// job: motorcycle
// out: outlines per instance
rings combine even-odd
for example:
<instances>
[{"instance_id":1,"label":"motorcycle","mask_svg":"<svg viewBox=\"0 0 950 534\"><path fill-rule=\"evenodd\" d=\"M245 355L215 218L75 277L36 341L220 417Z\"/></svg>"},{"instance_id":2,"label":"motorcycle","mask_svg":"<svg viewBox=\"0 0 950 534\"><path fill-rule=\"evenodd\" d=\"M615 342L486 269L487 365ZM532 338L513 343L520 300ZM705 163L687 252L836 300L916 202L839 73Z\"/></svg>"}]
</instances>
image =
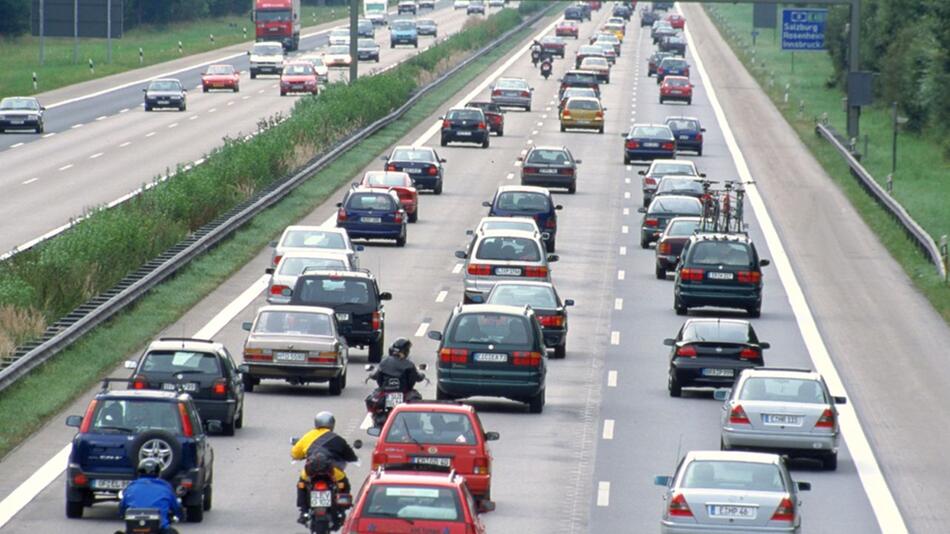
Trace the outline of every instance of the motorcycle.
<instances>
[{"instance_id":1,"label":"motorcycle","mask_svg":"<svg viewBox=\"0 0 950 534\"><path fill-rule=\"evenodd\" d=\"M308 491L310 502L307 517L307 526L311 534L328 534L341 528L345 520L347 511L353 504L352 494L344 492L340 485L333 479L333 463L327 462L317 465L313 465L308 461L306 468L308 481L297 481ZM361 440L355 440L352 447L359 450L362 446ZM291 438L291 444L295 445L299 438Z\"/></svg>"},{"instance_id":2,"label":"motorcycle","mask_svg":"<svg viewBox=\"0 0 950 534\"><path fill-rule=\"evenodd\" d=\"M375 429L381 429L394 407L405 402L416 400L422 400L422 396L412 386L408 390L403 388L400 379L396 377L385 377L382 385L376 388L365 400L367 410L370 414ZM363 381L367 384L371 379L376 366L368 365L364 368L370 375ZM419 364L418 369L423 371L427 369L427 364ZM423 376L423 380L428 383L428 379Z\"/></svg>"},{"instance_id":3,"label":"motorcycle","mask_svg":"<svg viewBox=\"0 0 950 534\"><path fill-rule=\"evenodd\" d=\"M162 531L161 527L162 521L160 508L148 508L138 507L136 508L128 508L124 514L125 530L118 530L113 534L160 534ZM121 502L123 498L123 491L119 491L118 500ZM180 519L174 515L170 518L172 522L176 522Z\"/></svg>"},{"instance_id":4,"label":"motorcycle","mask_svg":"<svg viewBox=\"0 0 950 534\"><path fill-rule=\"evenodd\" d=\"M540 47L533 47L531 51L531 58L533 66L537 66L541 58L541 51Z\"/></svg>"},{"instance_id":5,"label":"motorcycle","mask_svg":"<svg viewBox=\"0 0 950 534\"><path fill-rule=\"evenodd\" d=\"M550 58L545 58L545 60L541 62L540 69L541 76L546 80L551 76L552 72L552 63Z\"/></svg>"}]
</instances>

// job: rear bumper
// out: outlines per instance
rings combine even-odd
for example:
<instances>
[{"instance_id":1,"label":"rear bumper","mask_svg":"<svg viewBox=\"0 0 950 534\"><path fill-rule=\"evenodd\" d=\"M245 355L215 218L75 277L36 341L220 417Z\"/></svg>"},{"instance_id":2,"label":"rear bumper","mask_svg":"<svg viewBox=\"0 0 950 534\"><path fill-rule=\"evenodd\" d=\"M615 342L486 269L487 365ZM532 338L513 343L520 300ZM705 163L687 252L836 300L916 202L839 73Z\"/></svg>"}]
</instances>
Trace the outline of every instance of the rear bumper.
<instances>
[{"instance_id":1,"label":"rear bumper","mask_svg":"<svg viewBox=\"0 0 950 534\"><path fill-rule=\"evenodd\" d=\"M639 149L633 150L625 149L625 154L628 160L640 160L667 159L673 159L675 156L675 150L647 149Z\"/></svg>"},{"instance_id":2,"label":"rear bumper","mask_svg":"<svg viewBox=\"0 0 950 534\"><path fill-rule=\"evenodd\" d=\"M800 433L768 432L724 427L721 432L722 441L729 448L748 448L781 454L786 454L802 456L822 456L826 454L836 452L838 448L838 434L818 435L810 433Z\"/></svg>"},{"instance_id":3,"label":"rear bumper","mask_svg":"<svg viewBox=\"0 0 950 534\"><path fill-rule=\"evenodd\" d=\"M707 534L711 533L732 534L740 533L743 534L800 534L800 526L776 527L764 527L756 528L752 527L741 529L737 529L735 525L685 525L666 520L662 520L660 534Z\"/></svg>"},{"instance_id":4,"label":"rear bumper","mask_svg":"<svg viewBox=\"0 0 950 534\"><path fill-rule=\"evenodd\" d=\"M604 126L604 121L592 119L593 120L567 119L562 118L560 122L562 127L567 128L579 128L601 130Z\"/></svg>"},{"instance_id":5,"label":"rear bumper","mask_svg":"<svg viewBox=\"0 0 950 534\"><path fill-rule=\"evenodd\" d=\"M661 255L657 254L656 257L656 265L667 270L671 270L675 268L678 263L679 259L679 255Z\"/></svg>"},{"instance_id":6,"label":"rear bumper","mask_svg":"<svg viewBox=\"0 0 950 534\"><path fill-rule=\"evenodd\" d=\"M34 116L29 118L10 120L0 120L0 128L13 129L21 129L34 128L40 125L42 121Z\"/></svg>"},{"instance_id":7,"label":"rear bumper","mask_svg":"<svg viewBox=\"0 0 950 534\"><path fill-rule=\"evenodd\" d=\"M454 369L450 370L439 368L437 387L447 394L458 397L485 396L507 398L518 401L524 401L535 396L544 389L544 372L536 370L532 372L524 371Z\"/></svg>"},{"instance_id":8,"label":"rear bumper","mask_svg":"<svg viewBox=\"0 0 950 534\"><path fill-rule=\"evenodd\" d=\"M343 334L343 336L349 346L363 346L375 343L381 339L383 335L382 330L352 330Z\"/></svg>"},{"instance_id":9,"label":"rear bumper","mask_svg":"<svg viewBox=\"0 0 950 534\"><path fill-rule=\"evenodd\" d=\"M749 362L705 357L705 358L686 359L680 358L675 359L672 367L672 371L682 387L731 387L742 370L754 368L757 366ZM715 376L706 376L702 373L704 369L731 369L733 372L732 376L725 377Z\"/></svg>"},{"instance_id":10,"label":"rear bumper","mask_svg":"<svg viewBox=\"0 0 950 534\"><path fill-rule=\"evenodd\" d=\"M521 183L524 185L563 187L569 187L576 184L576 176L558 175L526 174L522 174Z\"/></svg>"},{"instance_id":11,"label":"rear bumper","mask_svg":"<svg viewBox=\"0 0 950 534\"><path fill-rule=\"evenodd\" d=\"M194 399L194 403L198 411L202 421L215 421L228 422L233 421L237 410L237 399L220 400L200 399Z\"/></svg>"},{"instance_id":12,"label":"rear bumper","mask_svg":"<svg viewBox=\"0 0 950 534\"><path fill-rule=\"evenodd\" d=\"M550 348L563 345L566 341L567 331L566 329L542 329L543 338L546 346Z\"/></svg>"},{"instance_id":13,"label":"rear bumper","mask_svg":"<svg viewBox=\"0 0 950 534\"><path fill-rule=\"evenodd\" d=\"M347 230L348 235L352 238L377 239L396 239L404 236L404 228L403 224L383 224L375 225L358 223L354 224L343 223L337 226Z\"/></svg>"},{"instance_id":14,"label":"rear bumper","mask_svg":"<svg viewBox=\"0 0 950 534\"><path fill-rule=\"evenodd\" d=\"M661 93L659 97L665 101L684 101L684 102L692 100L692 94L663 94Z\"/></svg>"},{"instance_id":15,"label":"rear bumper","mask_svg":"<svg viewBox=\"0 0 950 534\"><path fill-rule=\"evenodd\" d=\"M728 290L703 288L702 286L698 287L694 284L687 285L678 283L674 293L682 305L689 307L712 306L744 309L761 304L761 288L750 289L730 288Z\"/></svg>"},{"instance_id":16,"label":"rear bumper","mask_svg":"<svg viewBox=\"0 0 950 534\"><path fill-rule=\"evenodd\" d=\"M249 371L244 374L261 379L281 379L288 380L292 379L304 381L321 382L340 376L344 370L343 363L328 364L287 365L277 364L246 363Z\"/></svg>"},{"instance_id":17,"label":"rear bumper","mask_svg":"<svg viewBox=\"0 0 950 534\"><path fill-rule=\"evenodd\" d=\"M417 189L421 188L424 189L434 189L438 184L441 180L441 177L437 175L433 176L429 175L414 175L410 175Z\"/></svg>"},{"instance_id":18,"label":"rear bumper","mask_svg":"<svg viewBox=\"0 0 950 534\"><path fill-rule=\"evenodd\" d=\"M529 97L499 96L491 96L491 102L500 106L507 107L522 107L526 108L531 106L533 100Z\"/></svg>"},{"instance_id":19,"label":"rear bumper","mask_svg":"<svg viewBox=\"0 0 950 534\"><path fill-rule=\"evenodd\" d=\"M459 132L454 130L442 130L442 139L448 142L453 142L484 143L490 134L490 130L486 129L481 131L471 131L471 135L459 135Z\"/></svg>"}]
</instances>

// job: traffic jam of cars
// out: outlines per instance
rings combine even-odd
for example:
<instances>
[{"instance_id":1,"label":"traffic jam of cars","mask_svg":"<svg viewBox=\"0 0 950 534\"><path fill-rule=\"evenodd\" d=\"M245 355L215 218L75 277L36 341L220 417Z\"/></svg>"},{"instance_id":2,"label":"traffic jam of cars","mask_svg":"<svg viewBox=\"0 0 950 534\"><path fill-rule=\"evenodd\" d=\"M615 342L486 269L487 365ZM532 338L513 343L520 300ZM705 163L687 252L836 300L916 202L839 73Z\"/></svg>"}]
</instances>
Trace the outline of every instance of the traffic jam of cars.
<instances>
[{"instance_id":1,"label":"traffic jam of cars","mask_svg":"<svg viewBox=\"0 0 950 534\"><path fill-rule=\"evenodd\" d=\"M376 441L370 456L371 474L360 484L345 488L307 457L306 501L297 520L313 532L487 532L480 515L494 511L491 443L502 436L486 428L469 397L504 399L531 414L544 413L551 361L570 358L569 312L576 302L557 287L559 195L574 195L585 186L579 172L584 166L571 150L572 135L604 135L606 113L601 92L621 90L610 74L615 64L632 61L633 47L623 45L629 26L638 15L657 48L644 65L658 85L659 103L670 112L662 122L632 123L619 141L610 136L613 158L638 167L643 197L640 225L632 232L642 248L653 251L654 284L670 284L670 312L680 316L703 307L661 342L668 348L666 386L671 402L698 388L722 403L719 431L720 449L682 451L668 473L656 476L660 532L801 532L802 494L812 486L791 476L790 459L805 459L826 470L836 470L840 436L837 407L844 402L815 370L767 366L766 351L781 349L760 338L753 320L761 316L766 258L760 256L743 217L744 183L726 177L707 176L702 167L704 126L688 112L695 94L683 31L687 19L658 3L638 9L637 2L571 2L549 36L536 42L540 61L561 60L555 80L502 75L470 102L446 108L439 118L439 147L404 144L391 147L378 164L342 190L329 225L291 225L271 244L265 303L241 326L247 335L238 355L213 340L166 336L154 341L135 359L127 362L128 379L107 379L82 415L69 416L67 424L76 428L66 479L66 516L77 519L98 502L115 501L136 475L130 459L156 458L183 506L185 522L201 522L211 507L215 455L207 435L233 436L245 427L245 409L271 380L313 388L336 398L344 393L353 360L362 360L380 387L366 400L368 433ZM447 150L471 150L490 155L492 138L524 134L505 122L507 113L528 113L536 106L535 85L556 86L560 143L532 145L518 157L517 185L502 185L481 203L485 216L460 240L458 282L462 300L424 336L436 343L434 398L425 399L413 388L428 367L419 364L414 380L385 381L387 360L410 352L403 336L388 330L385 304L398 292L359 260L366 247L407 246L414 228L453 179ZM300 93L319 97L331 70L358 61L379 62L381 46L374 40L376 20L361 20L358 58L350 58L349 30L332 30L325 50L289 57L280 42L257 42L249 52L250 78L276 76L281 96ZM434 20L414 17L435 3L401 0L388 23L390 46L419 46L421 37L438 35ZM16 97L0 101L0 128L43 131L43 107L34 99ZM144 91L144 110L187 109L187 92L179 79L154 79ZM228 64L211 64L201 77L202 92L240 91L241 71ZM504 1L456 0L453 6L475 16L505 5ZM576 56L566 57L565 37L580 41ZM714 312L721 309L741 310L744 318Z\"/></svg>"}]
</instances>

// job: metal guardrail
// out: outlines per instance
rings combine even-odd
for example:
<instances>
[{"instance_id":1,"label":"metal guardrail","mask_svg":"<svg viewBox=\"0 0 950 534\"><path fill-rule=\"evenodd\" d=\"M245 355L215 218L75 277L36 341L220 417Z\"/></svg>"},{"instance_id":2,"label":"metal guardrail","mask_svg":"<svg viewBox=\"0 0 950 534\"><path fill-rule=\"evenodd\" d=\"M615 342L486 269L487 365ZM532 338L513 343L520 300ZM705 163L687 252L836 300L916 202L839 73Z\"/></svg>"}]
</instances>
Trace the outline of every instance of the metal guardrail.
<instances>
[{"instance_id":1,"label":"metal guardrail","mask_svg":"<svg viewBox=\"0 0 950 534\"><path fill-rule=\"evenodd\" d=\"M325 153L314 158L300 170L276 181L253 197L200 228L190 236L124 278L114 287L91 299L48 327L41 337L18 348L15 354L0 361L0 391L4 390L29 372L69 346L85 334L143 296L151 289L183 268L193 259L204 253L225 239L260 212L275 204L308 179L358 143L400 118L424 96L445 82L455 74L500 45L513 35L541 19L551 8L547 7L532 15L517 26L506 32L415 92L404 104L387 115L343 139Z\"/></svg>"},{"instance_id":2,"label":"metal guardrail","mask_svg":"<svg viewBox=\"0 0 950 534\"><path fill-rule=\"evenodd\" d=\"M928 255L937 268L939 275L946 280L947 276L947 267L940 248L929 234L909 215L902 205L885 190L861 164L854 154L833 128L818 120L815 128L816 134L825 139L834 146L846 161L852 175L856 177L864 188L902 225L907 233L924 253Z\"/></svg>"}]
</instances>

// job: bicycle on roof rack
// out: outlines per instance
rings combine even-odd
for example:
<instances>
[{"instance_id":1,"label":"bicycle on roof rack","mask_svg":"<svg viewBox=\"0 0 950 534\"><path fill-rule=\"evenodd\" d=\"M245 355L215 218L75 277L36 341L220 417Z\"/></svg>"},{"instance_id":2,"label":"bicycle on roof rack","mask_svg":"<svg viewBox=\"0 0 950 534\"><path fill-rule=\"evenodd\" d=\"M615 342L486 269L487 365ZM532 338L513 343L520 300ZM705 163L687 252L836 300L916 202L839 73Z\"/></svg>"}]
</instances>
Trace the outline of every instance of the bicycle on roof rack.
<instances>
[{"instance_id":1,"label":"bicycle on roof rack","mask_svg":"<svg viewBox=\"0 0 950 534\"><path fill-rule=\"evenodd\" d=\"M716 182L709 180L701 180L704 192L702 199L703 205L703 213L702 220L697 229L698 232L725 233L746 233L747 226L744 220L744 209L745 185L754 183L753 181L727 180L722 182L724 187L720 190L713 190L711 186Z\"/></svg>"}]
</instances>

